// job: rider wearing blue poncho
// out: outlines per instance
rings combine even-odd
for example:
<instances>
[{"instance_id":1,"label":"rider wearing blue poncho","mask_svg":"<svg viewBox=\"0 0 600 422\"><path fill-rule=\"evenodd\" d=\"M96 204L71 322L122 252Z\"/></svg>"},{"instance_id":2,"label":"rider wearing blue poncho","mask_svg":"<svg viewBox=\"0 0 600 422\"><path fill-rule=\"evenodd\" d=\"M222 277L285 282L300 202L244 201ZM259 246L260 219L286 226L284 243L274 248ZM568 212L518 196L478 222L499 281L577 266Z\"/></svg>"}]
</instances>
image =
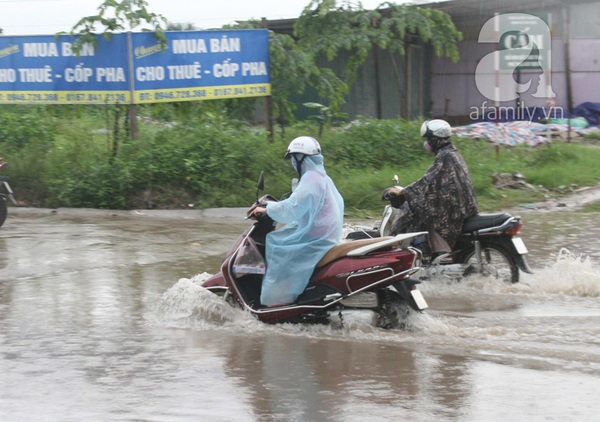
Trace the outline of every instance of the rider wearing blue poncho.
<instances>
[{"instance_id":1,"label":"rider wearing blue poncho","mask_svg":"<svg viewBox=\"0 0 600 422\"><path fill-rule=\"evenodd\" d=\"M289 198L279 202L269 203L266 208L259 207L253 210L253 214L266 213L275 221L286 225L268 234L266 240L266 256L267 270L262 283L261 303L266 306L274 306L292 303L303 292L316 265L329 249L341 241L343 222L344 202L332 180L326 173L319 143L316 139L306 136L295 138L290 144L284 158L289 159L300 177L299 183Z\"/></svg>"}]
</instances>

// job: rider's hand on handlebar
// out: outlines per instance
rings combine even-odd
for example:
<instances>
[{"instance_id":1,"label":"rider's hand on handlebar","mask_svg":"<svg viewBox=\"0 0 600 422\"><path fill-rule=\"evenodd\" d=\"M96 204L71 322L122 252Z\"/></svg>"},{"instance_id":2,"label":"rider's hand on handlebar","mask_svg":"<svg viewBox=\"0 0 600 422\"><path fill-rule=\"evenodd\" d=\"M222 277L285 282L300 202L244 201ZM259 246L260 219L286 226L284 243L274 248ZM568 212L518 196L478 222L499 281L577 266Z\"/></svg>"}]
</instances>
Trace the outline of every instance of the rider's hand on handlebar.
<instances>
[{"instance_id":1,"label":"rider's hand on handlebar","mask_svg":"<svg viewBox=\"0 0 600 422\"><path fill-rule=\"evenodd\" d=\"M390 201L390 203L394 208L398 208L402 205L405 200L403 193L404 189L400 187L396 186L385 189L382 196L382 200Z\"/></svg>"},{"instance_id":2,"label":"rider's hand on handlebar","mask_svg":"<svg viewBox=\"0 0 600 422\"><path fill-rule=\"evenodd\" d=\"M399 198L403 193L403 188L399 187L392 187L385 189L382 195L382 200L391 200L394 198Z\"/></svg>"},{"instance_id":3,"label":"rider's hand on handlebar","mask_svg":"<svg viewBox=\"0 0 600 422\"><path fill-rule=\"evenodd\" d=\"M257 220L261 218L265 215L267 211L265 207L258 206L254 206L248 213L248 218L255 219Z\"/></svg>"},{"instance_id":4,"label":"rider's hand on handlebar","mask_svg":"<svg viewBox=\"0 0 600 422\"><path fill-rule=\"evenodd\" d=\"M398 197L403 195L403 193L404 189L399 187L391 187L390 189L389 187L388 194L391 196L396 196Z\"/></svg>"}]
</instances>

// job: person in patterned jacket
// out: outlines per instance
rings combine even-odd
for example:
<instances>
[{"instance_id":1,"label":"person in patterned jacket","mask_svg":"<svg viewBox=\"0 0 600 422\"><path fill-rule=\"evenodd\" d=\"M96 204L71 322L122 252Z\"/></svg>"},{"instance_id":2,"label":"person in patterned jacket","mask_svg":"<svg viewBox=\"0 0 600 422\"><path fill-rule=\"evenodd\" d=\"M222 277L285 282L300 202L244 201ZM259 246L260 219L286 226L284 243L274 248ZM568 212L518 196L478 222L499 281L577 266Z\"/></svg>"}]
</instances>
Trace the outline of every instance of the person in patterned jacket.
<instances>
[{"instance_id":1,"label":"person in patterned jacket","mask_svg":"<svg viewBox=\"0 0 600 422\"><path fill-rule=\"evenodd\" d=\"M421 136L425 138L424 148L435 155L435 160L423 176L418 180L403 188L393 187L386 190L387 194L392 200L392 205L400 209L391 234L419 231L427 231L432 260L439 256L449 252L460 234L465 219L478 213L478 207L472 179L466 163L451 141L452 127L444 120L437 119L424 122L421 128Z\"/></svg>"}]
</instances>

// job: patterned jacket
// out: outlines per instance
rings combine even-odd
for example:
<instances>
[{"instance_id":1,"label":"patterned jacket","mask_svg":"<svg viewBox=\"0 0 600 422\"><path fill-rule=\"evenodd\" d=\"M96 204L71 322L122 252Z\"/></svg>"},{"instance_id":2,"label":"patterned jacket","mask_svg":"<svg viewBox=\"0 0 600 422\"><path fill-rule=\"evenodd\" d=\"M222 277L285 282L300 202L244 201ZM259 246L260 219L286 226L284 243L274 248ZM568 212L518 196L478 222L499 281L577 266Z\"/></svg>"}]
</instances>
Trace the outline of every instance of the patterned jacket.
<instances>
[{"instance_id":1,"label":"patterned jacket","mask_svg":"<svg viewBox=\"0 0 600 422\"><path fill-rule=\"evenodd\" d=\"M471 177L467 166L462 156L448 138L444 139L435 138L428 140L436 157L434 161L423 177L404 188L404 197L406 201L403 208L404 214L392 232L402 232L427 230L436 230L452 248L461 232L463 223L465 219L478 213L478 206Z\"/></svg>"}]
</instances>

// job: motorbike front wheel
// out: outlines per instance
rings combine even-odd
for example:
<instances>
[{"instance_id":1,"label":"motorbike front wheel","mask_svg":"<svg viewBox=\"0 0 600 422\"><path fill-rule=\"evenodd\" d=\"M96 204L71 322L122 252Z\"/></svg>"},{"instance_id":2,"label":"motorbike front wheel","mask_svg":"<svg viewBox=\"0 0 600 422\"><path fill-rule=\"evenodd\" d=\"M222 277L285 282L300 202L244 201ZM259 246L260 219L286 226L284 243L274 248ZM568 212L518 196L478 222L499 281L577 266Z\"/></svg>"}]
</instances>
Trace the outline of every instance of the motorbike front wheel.
<instances>
[{"instance_id":1,"label":"motorbike front wheel","mask_svg":"<svg viewBox=\"0 0 600 422\"><path fill-rule=\"evenodd\" d=\"M2 226L6 218L7 214L7 208L5 200L1 195L0 197L0 226Z\"/></svg>"},{"instance_id":2,"label":"motorbike front wheel","mask_svg":"<svg viewBox=\"0 0 600 422\"><path fill-rule=\"evenodd\" d=\"M474 247L467 251L462 262L466 265L466 269L464 273L464 277L479 275L485 277L490 277L508 283L515 283L519 282L519 269L514 259L502 246L491 243L482 246L482 264L480 268Z\"/></svg>"}]
</instances>

